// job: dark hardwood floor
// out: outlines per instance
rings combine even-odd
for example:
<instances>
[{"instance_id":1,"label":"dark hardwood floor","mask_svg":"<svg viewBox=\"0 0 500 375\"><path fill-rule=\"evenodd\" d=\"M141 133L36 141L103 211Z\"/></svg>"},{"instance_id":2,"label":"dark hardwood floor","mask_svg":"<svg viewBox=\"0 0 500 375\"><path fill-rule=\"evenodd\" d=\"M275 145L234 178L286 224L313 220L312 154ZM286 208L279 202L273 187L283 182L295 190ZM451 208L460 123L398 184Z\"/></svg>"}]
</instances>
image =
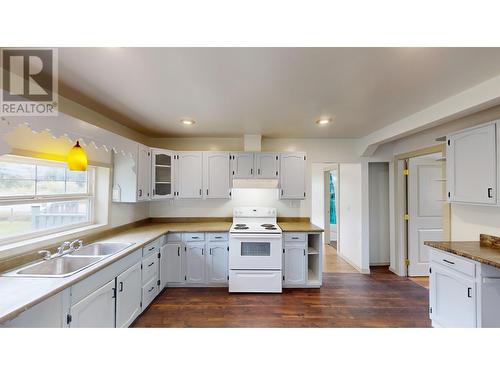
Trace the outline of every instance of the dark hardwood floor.
<instances>
[{"instance_id":1,"label":"dark hardwood floor","mask_svg":"<svg viewBox=\"0 0 500 375\"><path fill-rule=\"evenodd\" d=\"M322 289L284 289L282 294L229 294L226 288L170 288L163 291L143 314L134 322L133 327L323 327L430 327L430 321L428 317L428 290L406 278L400 277L388 271L386 267L373 267L371 275L339 273L324 273L323 278L324 283Z\"/></svg>"}]
</instances>

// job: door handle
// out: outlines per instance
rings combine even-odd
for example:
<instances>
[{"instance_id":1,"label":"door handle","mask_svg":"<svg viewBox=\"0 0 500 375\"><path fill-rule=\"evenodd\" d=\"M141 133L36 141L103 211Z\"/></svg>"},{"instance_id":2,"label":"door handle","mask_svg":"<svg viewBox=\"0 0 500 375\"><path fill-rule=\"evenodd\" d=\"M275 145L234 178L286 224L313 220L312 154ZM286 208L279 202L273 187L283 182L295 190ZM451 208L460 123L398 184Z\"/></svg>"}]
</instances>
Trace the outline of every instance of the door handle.
<instances>
[{"instance_id":1,"label":"door handle","mask_svg":"<svg viewBox=\"0 0 500 375\"><path fill-rule=\"evenodd\" d=\"M142 189L139 189L139 197L142 197Z\"/></svg>"},{"instance_id":2,"label":"door handle","mask_svg":"<svg viewBox=\"0 0 500 375\"><path fill-rule=\"evenodd\" d=\"M209 194L209 190L207 188L206 193L207 197Z\"/></svg>"},{"instance_id":3,"label":"door handle","mask_svg":"<svg viewBox=\"0 0 500 375\"><path fill-rule=\"evenodd\" d=\"M180 256L180 247L178 247L178 256Z\"/></svg>"},{"instance_id":4,"label":"door handle","mask_svg":"<svg viewBox=\"0 0 500 375\"><path fill-rule=\"evenodd\" d=\"M258 175L260 175L261 174L260 169L259 167L258 171Z\"/></svg>"},{"instance_id":5,"label":"door handle","mask_svg":"<svg viewBox=\"0 0 500 375\"><path fill-rule=\"evenodd\" d=\"M202 255L204 255L204 249L202 247Z\"/></svg>"},{"instance_id":6,"label":"door handle","mask_svg":"<svg viewBox=\"0 0 500 375\"><path fill-rule=\"evenodd\" d=\"M209 249L209 254L212 255L212 248Z\"/></svg>"},{"instance_id":7,"label":"door handle","mask_svg":"<svg viewBox=\"0 0 500 375\"><path fill-rule=\"evenodd\" d=\"M472 298L472 288L470 287L468 287L467 292L467 296L468 298Z\"/></svg>"},{"instance_id":8,"label":"door handle","mask_svg":"<svg viewBox=\"0 0 500 375\"><path fill-rule=\"evenodd\" d=\"M120 282L119 285L119 289L120 287L119 292L123 292L123 282Z\"/></svg>"},{"instance_id":9,"label":"door handle","mask_svg":"<svg viewBox=\"0 0 500 375\"><path fill-rule=\"evenodd\" d=\"M154 262L151 263L147 266L150 267L155 264L154 263Z\"/></svg>"},{"instance_id":10,"label":"door handle","mask_svg":"<svg viewBox=\"0 0 500 375\"><path fill-rule=\"evenodd\" d=\"M443 261L449 264L453 265L456 263L451 261L450 261L446 259L443 259Z\"/></svg>"},{"instance_id":11,"label":"door handle","mask_svg":"<svg viewBox=\"0 0 500 375\"><path fill-rule=\"evenodd\" d=\"M493 187L492 189L491 187L487 189L488 194L488 198L493 198L492 194L493 192Z\"/></svg>"},{"instance_id":12,"label":"door handle","mask_svg":"<svg viewBox=\"0 0 500 375\"><path fill-rule=\"evenodd\" d=\"M153 291L155 287L154 286L152 287L147 291L149 292Z\"/></svg>"},{"instance_id":13,"label":"door handle","mask_svg":"<svg viewBox=\"0 0 500 375\"><path fill-rule=\"evenodd\" d=\"M251 175L253 175L253 167L251 170Z\"/></svg>"},{"instance_id":14,"label":"door handle","mask_svg":"<svg viewBox=\"0 0 500 375\"><path fill-rule=\"evenodd\" d=\"M202 193L202 189L199 189L199 194L201 197Z\"/></svg>"}]
</instances>

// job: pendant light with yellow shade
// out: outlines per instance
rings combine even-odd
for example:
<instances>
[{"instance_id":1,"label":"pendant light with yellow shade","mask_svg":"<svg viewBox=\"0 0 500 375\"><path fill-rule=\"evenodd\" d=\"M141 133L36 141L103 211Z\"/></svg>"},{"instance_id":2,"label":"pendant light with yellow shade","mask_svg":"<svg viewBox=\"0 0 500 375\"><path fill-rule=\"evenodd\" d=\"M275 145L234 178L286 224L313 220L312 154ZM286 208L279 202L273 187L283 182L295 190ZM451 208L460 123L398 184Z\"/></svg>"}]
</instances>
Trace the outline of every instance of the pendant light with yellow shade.
<instances>
[{"instance_id":1,"label":"pendant light with yellow shade","mask_svg":"<svg viewBox=\"0 0 500 375\"><path fill-rule=\"evenodd\" d=\"M86 171L88 162L86 153L84 149L80 145L78 140L70 151L68 155L67 160L68 169L72 171Z\"/></svg>"}]
</instances>

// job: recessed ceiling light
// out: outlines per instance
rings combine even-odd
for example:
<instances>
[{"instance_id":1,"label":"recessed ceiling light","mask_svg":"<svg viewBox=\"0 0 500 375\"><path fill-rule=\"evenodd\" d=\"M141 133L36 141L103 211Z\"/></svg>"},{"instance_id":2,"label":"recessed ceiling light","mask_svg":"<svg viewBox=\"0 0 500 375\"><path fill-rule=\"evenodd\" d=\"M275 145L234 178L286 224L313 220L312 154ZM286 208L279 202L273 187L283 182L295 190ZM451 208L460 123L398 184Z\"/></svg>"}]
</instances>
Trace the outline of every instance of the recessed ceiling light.
<instances>
[{"instance_id":1,"label":"recessed ceiling light","mask_svg":"<svg viewBox=\"0 0 500 375\"><path fill-rule=\"evenodd\" d=\"M181 119L181 124L188 126L194 125L195 123L195 121L191 119Z\"/></svg>"},{"instance_id":2,"label":"recessed ceiling light","mask_svg":"<svg viewBox=\"0 0 500 375\"><path fill-rule=\"evenodd\" d=\"M330 118L321 118L317 120L316 119L316 124L320 126L325 126L331 123L332 121L332 119Z\"/></svg>"}]
</instances>

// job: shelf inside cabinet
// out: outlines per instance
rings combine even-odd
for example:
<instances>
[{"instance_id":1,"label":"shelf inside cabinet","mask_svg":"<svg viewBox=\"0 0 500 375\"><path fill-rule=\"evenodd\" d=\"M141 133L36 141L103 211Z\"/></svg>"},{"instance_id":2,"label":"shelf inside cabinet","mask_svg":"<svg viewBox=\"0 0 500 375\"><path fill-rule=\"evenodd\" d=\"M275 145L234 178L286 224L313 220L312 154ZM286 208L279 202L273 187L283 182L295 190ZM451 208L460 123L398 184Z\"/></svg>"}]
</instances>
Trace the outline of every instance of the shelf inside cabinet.
<instances>
[{"instance_id":1,"label":"shelf inside cabinet","mask_svg":"<svg viewBox=\"0 0 500 375\"><path fill-rule=\"evenodd\" d=\"M155 167L160 168L171 168L171 166L169 165L155 165Z\"/></svg>"},{"instance_id":2,"label":"shelf inside cabinet","mask_svg":"<svg viewBox=\"0 0 500 375\"><path fill-rule=\"evenodd\" d=\"M435 161L440 162L442 162L446 161L446 157L441 157L436 159L435 160Z\"/></svg>"},{"instance_id":3,"label":"shelf inside cabinet","mask_svg":"<svg viewBox=\"0 0 500 375\"><path fill-rule=\"evenodd\" d=\"M311 255L317 255L319 254L319 250L314 248L310 246L308 248L308 254Z\"/></svg>"}]
</instances>

